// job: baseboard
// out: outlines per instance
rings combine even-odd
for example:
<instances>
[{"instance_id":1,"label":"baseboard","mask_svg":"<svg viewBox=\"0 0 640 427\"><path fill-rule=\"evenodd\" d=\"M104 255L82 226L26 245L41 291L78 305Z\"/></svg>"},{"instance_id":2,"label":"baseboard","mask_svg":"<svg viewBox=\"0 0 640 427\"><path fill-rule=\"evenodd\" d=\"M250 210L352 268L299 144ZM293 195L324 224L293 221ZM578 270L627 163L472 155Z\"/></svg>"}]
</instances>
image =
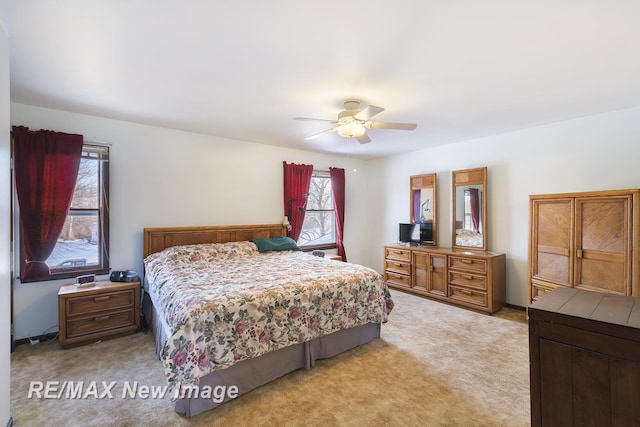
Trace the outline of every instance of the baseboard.
<instances>
[{"instance_id":1,"label":"baseboard","mask_svg":"<svg viewBox=\"0 0 640 427\"><path fill-rule=\"evenodd\" d=\"M505 306L505 307L514 309L522 311L526 311L526 308L521 306L506 303Z\"/></svg>"},{"instance_id":2,"label":"baseboard","mask_svg":"<svg viewBox=\"0 0 640 427\"><path fill-rule=\"evenodd\" d=\"M57 338L58 334L58 332L52 332L54 333L43 334L45 335L34 336L29 338L25 338L14 341L14 345L13 346L14 348L18 346L19 345L32 343L30 342L34 341L43 342L48 340L55 339Z\"/></svg>"}]
</instances>

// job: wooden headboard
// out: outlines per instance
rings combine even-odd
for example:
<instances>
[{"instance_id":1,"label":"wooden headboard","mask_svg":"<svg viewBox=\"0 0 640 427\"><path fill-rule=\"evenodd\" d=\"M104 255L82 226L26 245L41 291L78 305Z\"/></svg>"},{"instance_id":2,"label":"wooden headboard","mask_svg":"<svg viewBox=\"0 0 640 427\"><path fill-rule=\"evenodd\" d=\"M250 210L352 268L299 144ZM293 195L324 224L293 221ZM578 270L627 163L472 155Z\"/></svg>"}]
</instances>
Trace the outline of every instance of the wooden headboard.
<instances>
[{"instance_id":1,"label":"wooden headboard","mask_svg":"<svg viewBox=\"0 0 640 427\"><path fill-rule=\"evenodd\" d=\"M237 241L246 241L252 238L266 238L286 235L286 228L281 224L263 224L261 225L247 225L213 226L179 227L145 228L143 233L144 239L144 258L151 254L172 246L205 243L223 243Z\"/></svg>"}]
</instances>

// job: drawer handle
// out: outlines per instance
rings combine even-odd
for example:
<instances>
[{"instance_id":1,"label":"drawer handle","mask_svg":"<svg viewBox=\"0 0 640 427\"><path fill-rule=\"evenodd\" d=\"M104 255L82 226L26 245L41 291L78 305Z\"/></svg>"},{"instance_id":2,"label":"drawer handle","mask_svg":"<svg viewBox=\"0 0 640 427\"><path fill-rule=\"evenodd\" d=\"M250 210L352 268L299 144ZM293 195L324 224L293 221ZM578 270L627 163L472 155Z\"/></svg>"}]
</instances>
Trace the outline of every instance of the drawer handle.
<instances>
[{"instance_id":1,"label":"drawer handle","mask_svg":"<svg viewBox=\"0 0 640 427\"><path fill-rule=\"evenodd\" d=\"M474 278L474 276L470 275L460 275L464 278L468 280L473 280Z\"/></svg>"},{"instance_id":2,"label":"drawer handle","mask_svg":"<svg viewBox=\"0 0 640 427\"><path fill-rule=\"evenodd\" d=\"M473 264L473 260L467 259L460 259L461 264L462 263L469 264Z\"/></svg>"},{"instance_id":3,"label":"drawer handle","mask_svg":"<svg viewBox=\"0 0 640 427\"><path fill-rule=\"evenodd\" d=\"M108 295L106 296L102 296L94 297L94 300L95 302L107 300L111 297Z\"/></svg>"},{"instance_id":4,"label":"drawer handle","mask_svg":"<svg viewBox=\"0 0 640 427\"><path fill-rule=\"evenodd\" d=\"M99 322L106 320L107 320L112 316L108 315L104 315L106 316L102 316L94 318L94 321Z\"/></svg>"},{"instance_id":5,"label":"drawer handle","mask_svg":"<svg viewBox=\"0 0 640 427\"><path fill-rule=\"evenodd\" d=\"M467 295L473 295L473 292L468 290L460 289L459 290L460 292Z\"/></svg>"}]
</instances>

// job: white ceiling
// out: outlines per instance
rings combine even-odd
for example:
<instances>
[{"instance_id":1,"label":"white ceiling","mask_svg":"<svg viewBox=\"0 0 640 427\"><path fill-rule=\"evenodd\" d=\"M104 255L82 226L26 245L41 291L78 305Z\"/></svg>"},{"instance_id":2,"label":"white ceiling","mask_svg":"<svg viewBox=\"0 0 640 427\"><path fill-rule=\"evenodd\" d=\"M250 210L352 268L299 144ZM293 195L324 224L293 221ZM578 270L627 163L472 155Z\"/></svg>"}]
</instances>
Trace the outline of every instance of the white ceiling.
<instances>
[{"instance_id":1,"label":"white ceiling","mask_svg":"<svg viewBox=\"0 0 640 427\"><path fill-rule=\"evenodd\" d=\"M10 37L11 98L15 102L154 125L267 144L371 158L420 149L598 113L640 105L640 2L636 0L392 0L271 0L174 0L1 0L0 20ZM355 99L387 109L374 118L383 121L412 122L419 124L415 131L373 129L368 132L373 142L364 145L333 134L305 142L304 137L324 130L331 124L291 120L298 116L335 119L345 99Z\"/></svg>"}]
</instances>

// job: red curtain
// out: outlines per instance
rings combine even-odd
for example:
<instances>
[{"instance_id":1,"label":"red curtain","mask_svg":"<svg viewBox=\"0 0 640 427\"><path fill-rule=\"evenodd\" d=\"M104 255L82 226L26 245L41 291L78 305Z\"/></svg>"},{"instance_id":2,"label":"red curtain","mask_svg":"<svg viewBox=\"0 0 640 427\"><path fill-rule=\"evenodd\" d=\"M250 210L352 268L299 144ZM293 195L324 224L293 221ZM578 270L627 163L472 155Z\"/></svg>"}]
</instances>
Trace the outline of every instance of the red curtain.
<instances>
[{"instance_id":1,"label":"red curtain","mask_svg":"<svg viewBox=\"0 0 640 427\"><path fill-rule=\"evenodd\" d=\"M346 262L347 260L346 254L343 243L344 218L345 202L345 170L340 168L329 168L336 219L336 228L337 254L342 257L342 261Z\"/></svg>"},{"instance_id":2,"label":"red curtain","mask_svg":"<svg viewBox=\"0 0 640 427\"><path fill-rule=\"evenodd\" d=\"M477 233L479 232L479 194L478 189L474 188L469 188L470 200L470 205L472 225L473 231Z\"/></svg>"},{"instance_id":3,"label":"red curtain","mask_svg":"<svg viewBox=\"0 0 640 427\"><path fill-rule=\"evenodd\" d=\"M21 275L21 282L45 279L49 276L49 268L45 262L53 250L64 225L73 196L83 147L83 135L67 134L47 130L31 131L26 127L14 125L13 130L15 183L20 213L21 234L26 266Z\"/></svg>"},{"instance_id":4,"label":"red curtain","mask_svg":"<svg viewBox=\"0 0 640 427\"><path fill-rule=\"evenodd\" d=\"M313 165L296 164L283 162L284 172L284 209L285 215L289 217L289 221L291 225L291 230L288 236L295 241L297 241L302 228L303 223L306 210L306 200L308 195L313 169Z\"/></svg>"}]
</instances>

